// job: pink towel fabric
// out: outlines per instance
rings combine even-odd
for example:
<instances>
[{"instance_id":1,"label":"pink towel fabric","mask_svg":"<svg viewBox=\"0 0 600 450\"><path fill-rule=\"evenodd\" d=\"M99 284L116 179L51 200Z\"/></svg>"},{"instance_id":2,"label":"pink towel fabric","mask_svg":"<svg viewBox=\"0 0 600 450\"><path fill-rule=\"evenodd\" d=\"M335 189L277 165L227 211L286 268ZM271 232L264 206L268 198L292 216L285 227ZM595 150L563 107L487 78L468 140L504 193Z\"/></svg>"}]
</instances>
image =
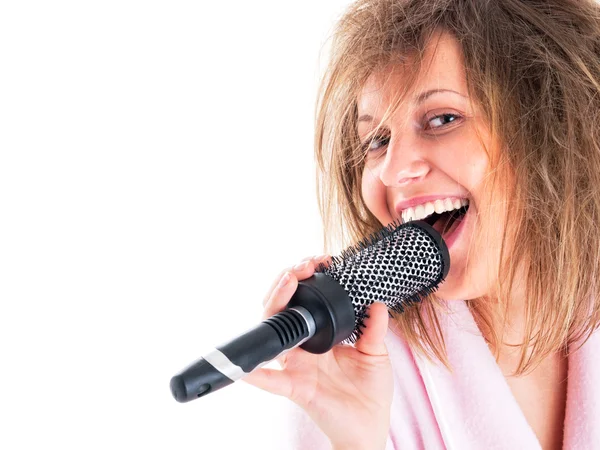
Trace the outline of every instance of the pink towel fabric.
<instances>
[{"instance_id":1,"label":"pink towel fabric","mask_svg":"<svg viewBox=\"0 0 600 450\"><path fill-rule=\"evenodd\" d=\"M541 449L540 443L527 421L465 303L460 301L447 302L450 313L442 317L442 328L446 341L448 357L453 369L452 373L439 363L430 362L413 353L402 339L390 331L385 339L392 362L394 374L394 398L392 403L390 432L386 450L446 449L451 450L531 450ZM596 332L580 349L569 356L567 399L563 448L569 450L600 450L600 332ZM288 434L289 440L284 448L319 450L331 448L327 438L301 409L292 405Z\"/></svg>"}]
</instances>

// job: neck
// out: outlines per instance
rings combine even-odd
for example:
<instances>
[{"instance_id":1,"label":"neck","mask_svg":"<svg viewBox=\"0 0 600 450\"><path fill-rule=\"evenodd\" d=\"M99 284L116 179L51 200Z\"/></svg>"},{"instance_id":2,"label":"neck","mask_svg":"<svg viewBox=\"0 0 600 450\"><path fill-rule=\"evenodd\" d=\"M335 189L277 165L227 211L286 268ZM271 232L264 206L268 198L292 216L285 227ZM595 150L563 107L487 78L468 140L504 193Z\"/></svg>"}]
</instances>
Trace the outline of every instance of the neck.
<instances>
[{"instance_id":1,"label":"neck","mask_svg":"<svg viewBox=\"0 0 600 450\"><path fill-rule=\"evenodd\" d=\"M526 302L527 294L523 267L521 267L515 278L508 298L504 300L498 300L499 296L495 296L496 300L493 305L492 315L489 319L489 323L487 327L478 322L481 331L488 342L492 342L492 335L497 336L498 340L495 347L490 349L497 355L498 362L505 374L517 372L522 363L530 354L532 346L527 343L527 350L523 354L523 347L528 339L528 327L527 306Z\"/></svg>"}]
</instances>

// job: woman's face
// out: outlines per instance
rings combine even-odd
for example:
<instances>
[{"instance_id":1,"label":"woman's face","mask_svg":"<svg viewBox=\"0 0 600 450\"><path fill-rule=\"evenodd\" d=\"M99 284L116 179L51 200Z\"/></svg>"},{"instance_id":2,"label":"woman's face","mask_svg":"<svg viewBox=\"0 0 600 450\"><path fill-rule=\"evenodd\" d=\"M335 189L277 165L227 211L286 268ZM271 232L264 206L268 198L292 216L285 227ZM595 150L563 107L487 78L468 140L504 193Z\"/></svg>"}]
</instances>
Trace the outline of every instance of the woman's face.
<instances>
[{"instance_id":1,"label":"woman's face","mask_svg":"<svg viewBox=\"0 0 600 450\"><path fill-rule=\"evenodd\" d=\"M362 180L362 194L367 207L383 226L406 215L426 214L433 207L438 209L451 207L443 199L466 199L470 203L464 219L442 234L449 247L451 267L445 282L440 285L436 295L445 299L473 299L490 292L495 267L486 266L488 256L497 254L503 226L500 222L492 225L485 244L478 244L471 239L478 228L484 226L478 214L484 211L499 220L502 216L504 202L484 205L484 181L489 172L489 159L484 147L493 148L486 121L474 102L469 98L459 42L447 34L441 34L433 40L426 50L422 72L405 96L399 107L385 117L394 100L394 95L403 84L402 67L372 75L365 85L358 100L358 133L367 153Z\"/></svg>"}]
</instances>

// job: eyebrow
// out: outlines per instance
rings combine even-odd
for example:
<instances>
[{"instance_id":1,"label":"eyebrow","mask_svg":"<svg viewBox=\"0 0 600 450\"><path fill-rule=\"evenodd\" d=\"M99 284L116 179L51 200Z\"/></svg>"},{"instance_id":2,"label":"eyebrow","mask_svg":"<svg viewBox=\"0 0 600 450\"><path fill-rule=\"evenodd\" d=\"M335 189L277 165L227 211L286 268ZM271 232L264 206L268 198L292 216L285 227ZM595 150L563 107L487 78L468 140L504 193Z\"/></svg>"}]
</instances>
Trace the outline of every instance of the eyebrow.
<instances>
[{"instance_id":1,"label":"eyebrow","mask_svg":"<svg viewBox=\"0 0 600 450\"><path fill-rule=\"evenodd\" d=\"M460 96L464 98L468 98L467 96L456 91L449 89L433 89L422 93L416 97L415 102L417 105L423 102L431 96L435 94L442 93L452 93ZM373 122L373 117L367 114L362 115L358 118L358 122Z\"/></svg>"}]
</instances>

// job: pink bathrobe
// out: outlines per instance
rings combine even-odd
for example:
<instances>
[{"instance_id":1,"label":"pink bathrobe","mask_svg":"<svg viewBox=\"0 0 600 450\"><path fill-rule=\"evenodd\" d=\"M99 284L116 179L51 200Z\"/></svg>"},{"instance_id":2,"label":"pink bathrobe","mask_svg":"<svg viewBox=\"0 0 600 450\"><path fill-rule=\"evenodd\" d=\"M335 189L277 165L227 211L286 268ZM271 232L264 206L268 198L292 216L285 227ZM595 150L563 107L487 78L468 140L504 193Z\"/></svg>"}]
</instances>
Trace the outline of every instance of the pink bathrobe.
<instances>
[{"instance_id":1,"label":"pink bathrobe","mask_svg":"<svg viewBox=\"0 0 600 450\"><path fill-rule=\"evenodd\" d=\"M541 449L540 443L525 418L494 358L478 329L464 301L447 302L451 312L441 320L447 347L448 357L453 369L451 374L442 364L429 362L413 353L402 339L390 331L385 340L394 370L394 395L391 412L391 425L386 450L446 449L451 450L498 450ZM563 449L571 450L600 450L600 332L596 332L583 347L569 356L567 398ZM287 448L317 450L330 448L329 441L300 408L292 406L290 429L293 443Z\"/></svg>"}]
</instances>

